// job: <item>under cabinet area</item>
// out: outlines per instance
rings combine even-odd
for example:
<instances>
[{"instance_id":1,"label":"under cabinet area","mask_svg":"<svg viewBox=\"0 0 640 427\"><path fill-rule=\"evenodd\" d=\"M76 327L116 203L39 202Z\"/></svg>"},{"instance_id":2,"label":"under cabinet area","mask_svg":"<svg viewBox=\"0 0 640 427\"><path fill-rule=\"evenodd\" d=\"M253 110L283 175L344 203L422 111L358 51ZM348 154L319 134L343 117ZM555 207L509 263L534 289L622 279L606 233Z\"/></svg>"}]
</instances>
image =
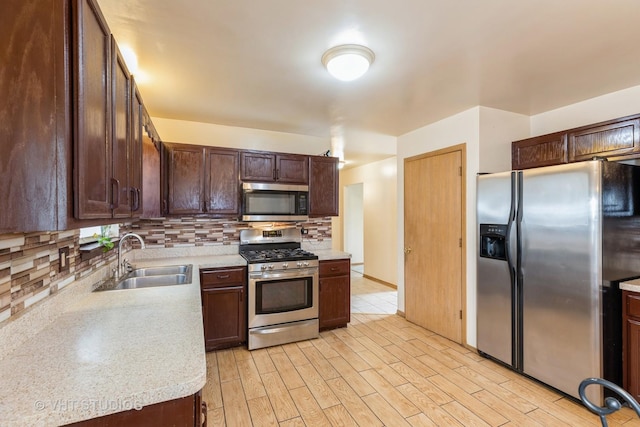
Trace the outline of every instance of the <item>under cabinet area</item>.
<instances>
[{"instance_id":1,"label":"under cabinet area","mask_svg":"<svg viewBox=\"0 0 640 427\"><path fill-rule=\"evenodd\" d=\"M636 400L640 400L640 293L632 292L624 290L622 293L623 303L623 386Z\"/></svg>"},{"instance_id":2,"label":"under cabinet area","mask_svg":"<svg viewBox=\"0 0 640 427\"><path fill-rule=\"evenodd\" d=\"M200 277L203 321L206 351L210 351L245 344L247 335L247 271L246 267L200 269Z\"/></svg>"},{"instance_id":3,"label":"under cabinet area","mask_svg":"<svg viewBox=\"0 0 640 427\"><path fill-rule=\"evenodd\" d=\"M320 330L330 329L347 326L350 321L350 259L343 259L339 260L319 261L319 324Z\"/></svg>"},{"instance_id":4,"label":"under cabinet area","mask_svg":"<svg viewBox=\"0 0 640 427\"><path fill-rule=\"evenodd\" d=\"M243 150L241 153L241 181L264 182L276 182L284 184L296 184L307 185L309 182L309 173L307 161L308 157L303 155L290 154L259 151Z\"/></svg>"}]
</instances>

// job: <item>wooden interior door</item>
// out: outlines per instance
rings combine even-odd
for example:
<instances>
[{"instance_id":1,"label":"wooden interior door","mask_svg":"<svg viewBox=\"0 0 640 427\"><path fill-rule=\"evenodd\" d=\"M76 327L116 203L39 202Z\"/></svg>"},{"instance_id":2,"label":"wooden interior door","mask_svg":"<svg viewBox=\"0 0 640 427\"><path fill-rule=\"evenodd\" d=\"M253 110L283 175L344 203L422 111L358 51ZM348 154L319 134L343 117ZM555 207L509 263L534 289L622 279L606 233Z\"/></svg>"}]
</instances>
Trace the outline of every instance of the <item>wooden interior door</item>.
<instances>
[{"instance_id":1,"label":"wooden interior door","mask_svg":"<svg viewBox=\"0 0 640 427\"><path fill-rule=\"evenodd\" d=\"M460 344L463 336L464 286L463 280L465 276L464 247L464 168L465 146L461 145L406 159L404 166L404 205L405 279L405 315L408 320Z\"/></svg>"}]
</instances>

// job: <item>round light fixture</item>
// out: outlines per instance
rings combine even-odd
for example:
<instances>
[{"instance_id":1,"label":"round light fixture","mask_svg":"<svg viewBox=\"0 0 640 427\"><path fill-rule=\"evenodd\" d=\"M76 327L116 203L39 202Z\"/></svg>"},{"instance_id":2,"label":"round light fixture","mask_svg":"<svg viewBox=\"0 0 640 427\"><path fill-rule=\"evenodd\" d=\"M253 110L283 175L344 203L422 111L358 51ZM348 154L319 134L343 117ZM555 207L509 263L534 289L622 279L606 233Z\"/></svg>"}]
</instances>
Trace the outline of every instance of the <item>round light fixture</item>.
<instances>
[{"instance_id":1,"label":"round light fixture","mask_svg":"<svg viewBox=\"0 0 640 427\"><path fill-rule=\"evenodd\" d=\"M343 81L351 81L360 77L368 70L369 66L373 63L375 56L372 50L364 46L352 44L346 44L333 47L326 51L322 57L322 62L330 74L336 78Z\"/></svg>"}]
</instances>

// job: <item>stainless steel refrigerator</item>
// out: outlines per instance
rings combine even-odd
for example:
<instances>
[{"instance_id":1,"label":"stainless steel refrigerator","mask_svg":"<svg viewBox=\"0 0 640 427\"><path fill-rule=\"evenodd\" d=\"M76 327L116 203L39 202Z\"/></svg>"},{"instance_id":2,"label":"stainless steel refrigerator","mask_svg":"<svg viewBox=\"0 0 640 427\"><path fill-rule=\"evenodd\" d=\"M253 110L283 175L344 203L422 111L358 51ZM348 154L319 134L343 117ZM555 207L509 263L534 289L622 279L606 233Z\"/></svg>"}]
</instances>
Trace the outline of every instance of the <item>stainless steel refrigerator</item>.
<instances>
[{"instance_id":1,"label":"stainless steel refrigerator","mask_svg":"<svg viewBox=\"0 0 640 427\"><path fill-rule=\"evenodd\" d=\"M480 353L501 362L522 373L577 398L579 382L588 377L606 378L622 386L621 314L618 281L640 275L638 196L639 167L599 160L477 176L478 255L477 260L477 347ZM590 386L588 398L594 402L602 402L602 391Z\"/></svg>"}]
</instances>

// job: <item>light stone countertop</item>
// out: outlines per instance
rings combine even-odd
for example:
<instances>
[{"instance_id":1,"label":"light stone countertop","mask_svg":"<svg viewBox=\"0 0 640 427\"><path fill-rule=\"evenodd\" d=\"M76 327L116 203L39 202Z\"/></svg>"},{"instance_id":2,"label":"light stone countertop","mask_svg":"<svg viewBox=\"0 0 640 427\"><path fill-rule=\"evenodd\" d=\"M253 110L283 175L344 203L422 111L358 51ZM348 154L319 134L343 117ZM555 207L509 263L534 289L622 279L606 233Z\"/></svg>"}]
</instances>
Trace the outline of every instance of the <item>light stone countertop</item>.
<instances>
[{"instance_id":1,"label":"light stone countertop","mask_svg":"<svg viewBox=\"0 0 640 427\"><path fill-rule=\"evenodd\" d=\"M640 279L634 279L629 281L621 282L620 285L620 289L640 293Z\"/></svg>"},{"instance_id":2,"label":"light stone countertop","mask_svg":"<svg viewBox=\"0 0 640 427\"><path fill-rule=\"evenodd\" d=\"M351 254L349 253L331 249L324 249L322 250L311 250L314 254L318 255L320 261L332 260L343 259L351 259Z\"/></svg>"},{"instance_id":3,"label":"light stone countertop","mask_svg":"<svg viewBox=\"0 0 640 427\"><path fill-rule=\"evenodd\" d=\"M247 265L239 255L177 257L134 260L137 266L193 264L192 284L183 285L99 292L86 292L47 325L0 359L0 376L3 385L0 389L0 426L61 425L196 394L206 383L206 365L200 295L199 268Z\"/></svg>"}]
</instances>

